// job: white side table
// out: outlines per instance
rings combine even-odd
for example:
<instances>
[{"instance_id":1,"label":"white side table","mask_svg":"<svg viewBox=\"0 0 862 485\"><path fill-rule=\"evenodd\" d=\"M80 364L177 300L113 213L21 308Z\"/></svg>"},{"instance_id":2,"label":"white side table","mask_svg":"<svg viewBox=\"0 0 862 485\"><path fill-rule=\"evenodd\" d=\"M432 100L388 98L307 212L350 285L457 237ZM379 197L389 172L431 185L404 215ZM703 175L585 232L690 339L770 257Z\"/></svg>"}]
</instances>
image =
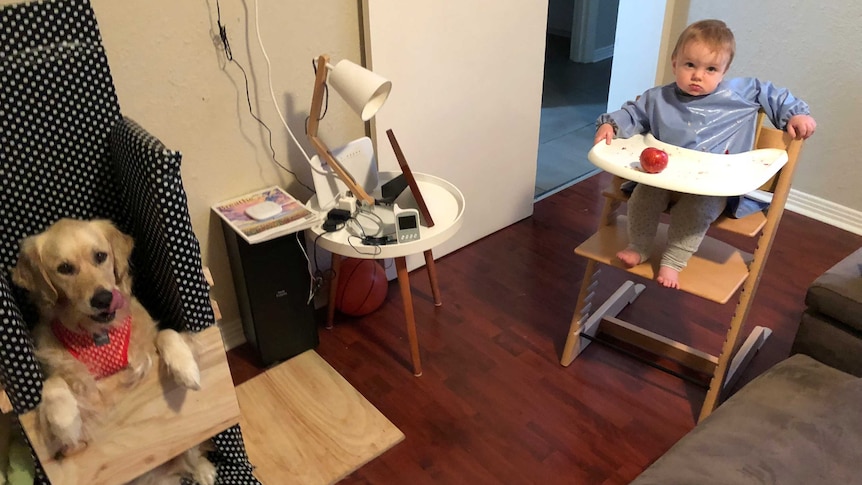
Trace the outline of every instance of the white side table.
<instances>
[{"instance_id":1,"label":"white side table","mask_svg":"<svg viewBox=\"0 0 862 485\"><path fill-rule=\"evenodd\" d=\"M413 172L434 223L434 227L419 226L420 238L412 242L384 245L367 245L345 229L327 233L322 228L322 223L317 224L309 229L321 247L332 253L332 268L335 274L331 283L327 321L327 327L331 329L334 316L336 291L342 258L377 259L394 258L404 307L414 375L418 376L422 374L421 364L411 290L405 256L424 253L434 300L436 306L442 305L432 251L434 247L445 241L455 234L462 224L465 205L463 194L452 184L440 178L426 174ZM382 183L397 176L399 172L382 172L378 175ZM321 210L314 195L307 203L310 208L317 211ZM408 187L398 201L405 197L412 198Z\"/></svg>"}]
</instances>

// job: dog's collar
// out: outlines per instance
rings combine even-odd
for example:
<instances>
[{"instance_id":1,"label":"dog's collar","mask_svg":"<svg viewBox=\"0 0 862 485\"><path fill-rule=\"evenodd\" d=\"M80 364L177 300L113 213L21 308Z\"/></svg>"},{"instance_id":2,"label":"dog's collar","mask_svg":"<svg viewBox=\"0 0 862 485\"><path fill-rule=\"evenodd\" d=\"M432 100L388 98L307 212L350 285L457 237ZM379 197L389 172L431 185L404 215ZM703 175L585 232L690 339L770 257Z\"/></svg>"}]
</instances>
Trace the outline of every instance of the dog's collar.
<instances>
[{"instance_id":1,"label":"dog's collar","mask_svg":"<svg viewBox=\"0 0 862 485\"><path fill-rule=\"evenodd\" d=\"M114 374L128 366L128 352L131 330L132 316L128 315L120 326L111 328L107 333L94 335L86 332L80 333L74 332L63 325L56 318L51 324L52 332L64 347L77 359L86 365L89 371L97 380Z\"/></svg>"}]
</instances>

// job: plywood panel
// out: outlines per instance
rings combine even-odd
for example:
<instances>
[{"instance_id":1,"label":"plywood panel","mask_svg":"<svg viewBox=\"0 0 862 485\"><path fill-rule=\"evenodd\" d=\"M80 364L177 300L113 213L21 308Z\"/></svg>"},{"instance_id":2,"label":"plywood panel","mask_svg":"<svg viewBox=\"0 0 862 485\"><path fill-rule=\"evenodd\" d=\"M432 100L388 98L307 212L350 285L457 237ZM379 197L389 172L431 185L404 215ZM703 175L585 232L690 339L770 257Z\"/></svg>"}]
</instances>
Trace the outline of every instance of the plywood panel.
<instances>
[{"instance_id":1,"label":"plywood panel","mask_svg":"<svg viewBox=\"0 0 862 485\"><path fill-rule=\"evenodd\" d=\"M213 326L197 334L200 345L199 364L201 371L201 391L192 391L178 386L172 381L158 360L147 377L113 408L111 416L91 443L81 452L59 460L55 459L37 429L37 410L21 415L20 419L45 471L53 484L90 484L124 483L239 422L239 409L219 329ZM121 376L117 374L107 379Z\"/></svg>"},{"instance_id":2,"label":"plywood panel","mask_svg":"<svg viewBox=\"0 0 862 485\"><path fill-rule=\"evenodd\" d=\"M238 386L237 393L242 413L241 425L250 461L255 467L255 476L265 484L297 484L310 485L334 483L404 439L403 433L397 428L313 350L309 350Z\"/></svg>"}]
</instances>

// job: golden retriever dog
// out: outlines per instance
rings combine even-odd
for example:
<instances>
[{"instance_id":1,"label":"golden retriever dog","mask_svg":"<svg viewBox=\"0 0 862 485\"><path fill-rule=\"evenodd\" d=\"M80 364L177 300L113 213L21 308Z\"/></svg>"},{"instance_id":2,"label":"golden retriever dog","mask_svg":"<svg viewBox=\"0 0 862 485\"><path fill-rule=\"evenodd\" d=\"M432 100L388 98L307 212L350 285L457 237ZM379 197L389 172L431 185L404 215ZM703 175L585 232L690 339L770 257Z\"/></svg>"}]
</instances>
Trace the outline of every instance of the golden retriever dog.
<instances>
[{"instance_id":1,"label":"golden retriever dog","mask_svg":"<svg viewBox=\"0 0 862 485\"><path fill-rule=\"evenodd\" d=\"M191 389L200 389L200 373L191 340L173 330L159 330L157 324L131 292L132 282L129 270L129 259L133 246L132 238L118 230L110 221L62 219L39 234L23 239L17 263L12 270L13 282L26 290L39 311L39 320L33 331L36 357L42 365L45 376L39 413L39 421L50 447L63 457L84 449L99 428L100 420L123 395L123 391L138 383L150 370L157 351L172 378L179 384ZM194 448L139 479L134 483L179 483L180 475L208 485L215 482L215 469L198 448ZM123 373L119 379L102 379L117 373Z\"/></svg>"}]
</instances>

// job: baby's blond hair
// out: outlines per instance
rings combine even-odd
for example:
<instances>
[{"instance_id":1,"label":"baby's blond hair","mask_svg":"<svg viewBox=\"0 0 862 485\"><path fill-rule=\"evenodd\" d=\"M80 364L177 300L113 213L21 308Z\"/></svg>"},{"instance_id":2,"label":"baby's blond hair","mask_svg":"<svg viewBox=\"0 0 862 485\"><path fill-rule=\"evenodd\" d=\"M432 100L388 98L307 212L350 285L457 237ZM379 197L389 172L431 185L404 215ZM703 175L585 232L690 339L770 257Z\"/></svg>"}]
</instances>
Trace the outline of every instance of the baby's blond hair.
<instances>
[{"instance_id":1,"label":"baby's blond hair","mask_svg":"<svg viewBox=\"0 0 862 485\"><path fill-rule=\"evenodd\" d=\"M707 46L715 52L726 52L729 57L725 69L729 68L735 53L735 39L732 32L723 21L714 19L707 19L698 21L686 27L680 35L672 53L671 59L675 60L679 52L689 43L695 41L701 42Z\"/></svg>"}]
</instances>

